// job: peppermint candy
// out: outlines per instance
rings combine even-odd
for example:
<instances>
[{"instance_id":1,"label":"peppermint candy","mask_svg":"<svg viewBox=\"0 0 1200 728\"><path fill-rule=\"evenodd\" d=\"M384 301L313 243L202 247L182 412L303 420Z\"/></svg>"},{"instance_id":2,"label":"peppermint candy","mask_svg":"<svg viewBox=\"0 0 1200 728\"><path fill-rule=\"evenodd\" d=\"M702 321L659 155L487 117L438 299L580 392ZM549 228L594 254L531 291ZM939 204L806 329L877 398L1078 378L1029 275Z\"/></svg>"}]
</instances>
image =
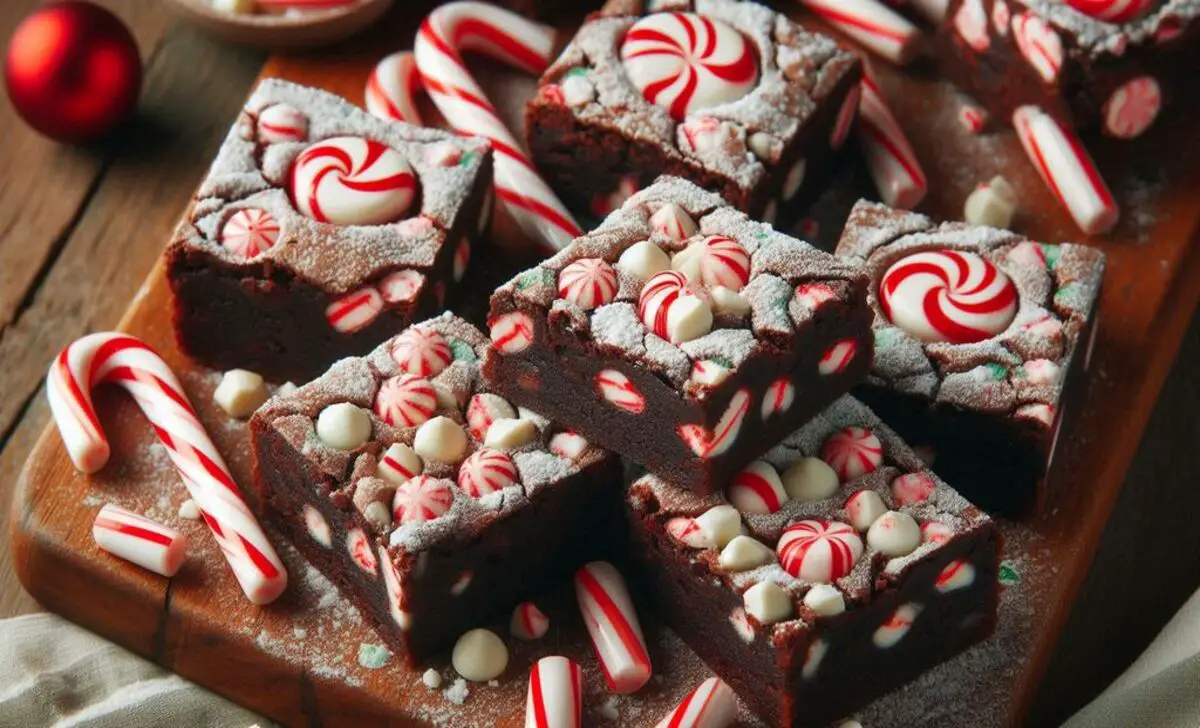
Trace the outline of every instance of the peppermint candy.
<instances>
[{"instance_id":1,"label":"peppermint candy","mask_svg":"<svg viewBox=\"0 0 1200 728\"><path fill-rule=\"evenodd\" d=\"M851 89L844 100L834 124L830 139L831 147L836 150L841 148L849 134L858 111L861 98L861 87L857 85Z\"/></svg>"},{"instance_id":2,"label":"peppermint candy","mask_svg":"<svg viewBox=\"0 0 1200 728\"><path fill-rule=\"evenodd\" d=\"M416 125L421 125L421 120L412 100L420 86L420 78L413 56L410 52L404 51L391 54L380 61L370 73L365 89L365 106L369 113L379 118L390 121L403 121Z\"/></svg>"},{"instance_id":3,"label":"peppermint candy","mask_svg":"<svg viewBox=\"0 0 1200 728\"><path fill-rule=\"evenodd\" d=\"M246 259L252 258L273 247L277 242L280 232L280 224L270 213L258 208L245 208L237 211L222 226L219 238L221 245L228 250Z\"/></svg>"},{"instance_id":4,"label":"peppermint candy","mask_svg":"<svg viewBox=\"0 0 1200 728\"><path fill-rule=\"evenodd\" d=\"M566 657L560 656L550 656L539 659L531 669L527 694L525 716L525 728L581 728L581 721L583 689L581 667Z\"/></svg>"},{"instance_id":5,"label":"peppermint candy","mask_svg":"<svg viewBox=\"0 0 1200 728\"><path fill-rule=\"evenodd\" d=\"M986 110L981 107L972 105L964 104L959 109L958 117L960 122L965 129L972 134L977 135L982 133L988 122L989 116ZM1003 6L1003 3L998 3L997 7Z\"/></svg>"},{"instance_id":6,"label":"peppermint candy","mask_svg":"<svg viewBox=\"0 0 1200 728\"><path fill-rule=\"evenodd\" d=\"M690 286L685 275L677 271L663 271L650 278L642 290L638 302L638 316L649 330L658 336L675 344L698 338L709 332L712 326L712 313L710 303L697 295L697 291Z\"/></svg>"},{"instance_id":7,"label":"peppermint candy","mask_svg":"<svg viewBox=\"0 0 1200 728\"><path fill-rule=\"evenodd\" d=\"M346 547L352 561L367 574L374 577L378 569L378 562L371 546L370 540L362 529L354 528L347 532Z\"/></svg>"},{"instance_id":8,"label":"peppermint candy","mask_svg":"<svg viewBox=\"0 0 1200 728\"><path fill-rule=\"evenodd\" d=\"M551 437L547 445L549 452L576 463L588 449L588 443L586 439L574 432L560 432Z\"/></svg>"},{"instance_id":9,"label":"peppermint candy","mask_svg":"<svg viewBox=\"0 0 1200 728\"><path fill-rule=\"evenodd\" d=\"M421 523L432 520L446 513L453 501L453 495L445 481L426 475L422 475L411 479L397 487L392 504L393 523L400 525L411 523Z\"/></svg>"},{"instance_id":10,"label":"peppermint candy","mask_svg":"<svg viewBox=\"0 0 1200 728\"><path fill-rule=\"evenodd\" d=\"M325 308L325 316L329 324L337 331L343 333L353 333L362 329L372 323L385 308L385 303L378 289L373 286L367 286L337 298Z\"/></svg>"},{"instance_id":11,"label":"peppermint candy","mask_svg":"<svg viewBox=\"0 0 1200 728\"><path fill-rule=\"evenodd\" d=\"M953 26L969 47L978 53L986 52L990 45L990 38L988 32L988 18L982 0L964 0L953 18Z\"/></svg>"},{"instance_id":12,"label":"peppermint candy","mask_svg":"<svg viewBox=\"0 0 1200 728\"><path fill-rule=\"evenodd\" d=\"M650 217L649 222L652 229L673 240L680 241L690 237L698 232L697 225L691 216L680 205L673 203L666 203Z\"/></svg>"},{"instance_id":13,"label":"peppermint candy","mask_svg":"<svg viewBox=\"0 0 1200 728\"><path fill-rule=\"evenodd\" d=\"M584 258L575 261L563 268L558 274L558 296L586 310L591 310L610 302L616 295L618 286L616 273L608 263L599 258Z\"/></svg>"},{"instance_id":14,"label":"peppermint candy","mask_svg":"<svg viewBox=\"0 0 1200 728\"><path fill-rule=\"evenodd\" d=\"M919 46L921 34L918 28L906 19L876 0L801 0L803 4L816 14L873 52L893 63L903 65L910 61L915 55Z\"/></svg>"},{"instance_id":15,"label":"peppermint candy","mask_svg":"<svg viewBox=\"0 0 1200 728\"><path fill-rule=\"evenodd\" d=\"M480 442L485 441L489 429L493 422L502 419L512 419L517 417L517 413L507 401L498 395L487 393L478 393L471 398L466 411L466 418L469 431L476 440Z\"/></svg>"},{"instance_id":16,"label":"peppermint candy","mask_svg":"<svg viewBox=\"0 0 1200 728\"><path fill-rule=\"evenodd\" d=\"M263 143L272 143L302 141L307 137L308 127L308 119L302 112L287 104L280 103L271 105L260 112L257 125L257 136L259 141Z\"/></svg>"},{"instance_id":17,"label":"peppermint candy","mask_svg":"<svg viewBox=\"0 0 1200 728\"><path fill-rule=\"evenodd\" d=\"M735 101L751 91L758 79L757 59L751 45L743 35L726 23L696 14L671 12L652 14L635 23L626 34L620 48L621 61L628 78L648 102L665 107L676 121L681 121L692 111Z\"/></svg>"},{"instance_id":18,"label":"peppermint candy","mask_svg":"<svg viewBox=\"0 0 1200 728\"><path fill-rule=\"evenodd\" d=\"M619 572L610 563L597 561L589 563L577 571L575 577L575 593L588 632L610 689L619 694L632 693L642 687L651 677L652 667L635 609L624 581Z\"/></svg>"},{"instance_id":19,"label":"peppermint candy","mask_svg":"<svg viewBox=\"0 0 1200 728\"><path fill-rule=\"evenodd\" d=\"M991 262L973 253L951 250L915 253L897 261L882 276L879 291L879 301L886 318L924 342L972 343L984 340L1003 332L1014 318L1018 305L1017 291L1011 280Z\"/></svg>"},{"instance_id":20,"label":"peppermint candy","mask_svg":"<svg viewBox=\"0 0 1200 728\"><path fill-rule=\"evenodd\" d=\"M832 434L825 442L821 451L821 457L837 474L840 481L844 483L872 472L883 463L883 451L881 442L873 432L865 428L850 426Z\"/></svg>"},{"instance_id":21,"label":"peppermint candy","mask_svg":"<svg viewBox=\"0 0 1200 728\"><path fill-rule=\"evenodd\" d=\"M827 350L818 363L818 373L824 376L828 376L843 372L855 358L858 348L858 342L852 339L846 339L836 343Z\"/></svg>"},{"instance_id":22,"label":"peppermint candy","mask_svg":"<svg viewBox=\"0 0 1200 728\"><path fill-rule=\"evenodd\" d=\"M163 576L172 577L182 566L186 558L186 537L177 531L147 517L110 503L102 506L93 523L92 536L98 547L116 556Z\"/></svg>"},{"instance_id":23,"label":"peppermint candy","mask_svg":"<svg viewBox=\"0 0 1200 728\"><path fill-rule=\"evenodd\" d=\"M933 521L922 524L920 530L923 543L928 543L936 545L941 545L946 543L953 537L954 533L953 529L944 523Z\"/></svg>"},{"instance_id":24,"label":"peppermint candy","mask_svg":"<svg viewBox=\"0 0 1200 728\"><path fill-rule=\"evenodd\" d=\"M873 641L876 646L882 649L887 649L897 644L907 633L922 609L921 605L912 603L902 605L882 624L877 629L873 635Z\"/></svg>"},{"instance_id":25,"label":"peppermint candy","mask_svg":"<svg viewBox=\"0 0 1200 728\"><path fill-rule=\"evenodd\" d=\"M1107 100L1102 109L1105 134L1120 139L1130 139L1138 137L1153 124L1162 106L1162 96L1159 84L1152 76L1141 76L1127 82L1117 89Z\"/></svg>"},{"instance_id":26,"label":"peppermint candy","mask_svg":"<svg viewBox=\"0 0 1200 728\"><path fill-rule=\"evenodd\" d=\"M673 710L656 724L656 728L721 728L732 725L737 716L737 699L732 689L719 678L711 677L705 680L685 697Z\"/></svg>"},{"instance_id":27,"label":"peppermint candy","mask_svg":"<svg viewBox=\"0 0 1200 728\"><path fill-rule=\"evenodd\" d=\"M437 409L437 399L433 387L427 380L407 374L402 374L388 378L383 382L375 397L374 411L384 422L396 427L409 428L417 426L428 420Z\"/></svg>"},{"instance_id":28,"label":"peppermint candy","mask_svg":"<svg viewBox=\"0 0 1200 728\"><path fill-rule=\"evenodd\" d=\"M390 274L381 280L377 287L384 302L390 305L409 303L415 300L425 281L423 274L413 270L400 270Z\"/></svg>"},{"instance_id":29,"label":"peppermint candy","mask_svg":"<svg viewBox=\"0 0 1200 728\"><path fill-rule=\"evenodd\" d=\"M975 582L976 571L973 565L963 559L958 559L949 563L939 574L934 583L936 590L940 593L947 593L971 586Z\"/></svg>"},{"instance_id":30,"label":"peppermint candy","mask_svg":"<svg viewBox=\"0 0 1200 728\"><path fill-rule=\"evenodd\" d=\"M615 369L604 369L597 373L595 377L596 388L601 397L616 407L632 414L641 414L645 408L645 398L629 379L626 375Z\"/></svg>"},{"instance_id":31,"label":"peppermint candy","mask_svg":"<svg viewBox=\"0 0 1200 728\"><path fill-rule=\"evenodd\" d=\"M785 413L790 407L794 400L795 388L789 378L783 377L772 382L765 393L761 407L761 416L764 421L773 415Z\"/></svg>"},{"instance_id":32,"label":"peppermint candy","mask_svg":"<svg viewBox=\"0 0 1200 728\"><path fill-rule=\"evenodd\" d=\"M665 525L666 532L677 541L691 548L701 549L714 547L716 543L712 536L703 529L695 518L685 517L676 517L669 520Z\"/></svg>"},{"instance_id":33,"label":"peppermint candy","mask_svg":"<svg viewBox=\"0 0 1200 728\"><path fill-rule=\"evenodd\" d=\"M510 631L513 636L524 641L539 639L547 633L549 626L549 618L532 602L523 602L515 608L510 621Z\"/></svg>"},{"instance_id":34,"label":"peppermint candy","mask_svg":"<svg viewBox=\"0 0 1200 728\"><path fill-rule=\"evenodd\" d=\"M903 474L894 479L891 484L891 492L898 506L913 505L927 501L932 497L936 490L936 483L928 473L922 472Z\"/></svg>"},{"instance_id":35,"label":"peppermint candy","mask_svg":"<svg viewBox=\"0 0 1200 728\"><path fill-rule=\"evenodd\" d=\"M478 498L517 484L517 470L512 460L507 454L488 448L482 448L466 459L460 467L457 480L459 487L470 496Z\"/></svg>"},{"instance_id":36,"label":"peppermint candy","mask_svg":"<svg viewBox=\"0 0 1200 728\"><path fill-rule=\"evenodd\" d=\"M778 511L788 498L776 469L768 463L758 460L751 463L736 475L725 491L725 497L740 512L750 514L769 514Z\"/></svg>"},{"instance_id":37,"label":"peppermint candy","mask_svg":"<svg viewBox=\"0 0 1200 728\"><path fill-rule=\"evenodd\" d=\"M380 459L378 465L379 476L393 485L398 486L420 474L423 470L423 463L421 459L410 446L400 443L393 443Z\"/></svg>"},{"instance_id":38,"label":"peppermint candy","mask_svg":"<svg viewBox=\"0 0 1200 728\"><path fill-rule=\"evenodd\" d=\"M722 454L728 450L736 440L750 404L749 390L742 389L735 393L714 430L710 431L700 425L692 424L677 425L677 434L697 456L706 459Z\"/></svg>"},{"instance_id":39,"label":"peppermint candy","mask_svg":"<svg viewBox=\"0 0 1200 728\"><path fill-rule=\"evenodd\" d=\"M809 282L796 285L795 297L798 303L805 308L815 311L823 304L836 298L836 292L829 284L817 282Z\"/></svg>"},{"instance_id":40,"label":"peppermint candy","mask_svg":"<svg viewBox=\"0 0 1200 728\"><path fill-rule=\"evenodd\" d=\"M848 575L863 553L864 548L861 538L850 525L837 521L803 520L786 527L776 547L781 566L794 577L817 583L831 583Z\"/></svg>"},{"instance_id":41,"label":"peppermint candy","mask_svg":"<svg viewBox=\"0 0 1200 728\"><path fill-rule=\"evenodd\" d=\"M1141 16L1155 4L1155 0L1066 0L1067 4L1085 14L1097 19L1110 23L1126 23Z\"/></svg>"},{"instance_id":42,"label":"peppermint candy","mask_svg":"<svg viewBox=\"0 0 1200 728\"><path fill-rule=\"evenodd\" d=\"M1012 28L1018 49L1044 81L1049 84L1056 81L1061 70L1064 54L1061 38L1047 23L1034 13L1027 11L1015 15L1012 19Z\"/></svg>"},{"instance_id":43,"label":"peppermint candy","mask_svg":"<svg viewBox=\"0 0 1200 728\"><path fill-rule=\"evenodd\" d=\"M320 222L344 225L376 225L394 221L409 209L414 199L417 185L416 178L404 157L399 152L376 141L355 137L336 137L312 145L299 155L292 169L291 195L300 213Z\"/></svg>"},{"instance_id":44,"label":"peppermint candy","mask_svg":"<svg viewBox=\"0 0 1200 728\"><path fill-rule=\"evenodd\" d=\"M535 333L532 319L525 312L516 311L503 314L489 321L490 335L493 346L502 354L509 355L518 353L526 349L533 342Z\"/></svg>"},{"instance_id":45,"label":"peppermint candy","mask_svg":"<svg viewBox=\"0 0 1200 728\"><path fill-rule=\"evenodd\" d=\"M435 377L449 365L452 359L452 353L449 345L443 336L435 330L416 327L411 327L393 341L390 354L393 360L401 370L419 377Z\"/></svg>"},{"instance_id":46,"label":"peppermint candy","mask_svg":"<svg viewBox=\"0 0 1200 728\"><path fill-rule=\"evenodd\" d=\"M739 291L748 283L750 274L750 256L743 246L728 237L720 235L714 235L692 243L673 257L671 263L672 269L683 273L689 281L695 282L711 288L719 286L734 291Z\"/></svg>"}]
</instances>

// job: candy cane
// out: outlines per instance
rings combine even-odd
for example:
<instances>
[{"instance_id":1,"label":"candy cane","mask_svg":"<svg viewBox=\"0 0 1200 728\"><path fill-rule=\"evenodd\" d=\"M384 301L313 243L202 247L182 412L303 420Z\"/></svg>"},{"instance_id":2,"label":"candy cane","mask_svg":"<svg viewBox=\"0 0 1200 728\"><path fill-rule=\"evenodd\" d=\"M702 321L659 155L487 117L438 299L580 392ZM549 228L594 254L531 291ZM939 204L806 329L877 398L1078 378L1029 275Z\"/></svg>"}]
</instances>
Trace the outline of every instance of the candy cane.
<instances>
[{"instance_id":1,"label":"candy cane","mask_svg":"<svg viewBox=\"0 0 1200 728\"><path fill-rule=\"evenodd\" d=\"M560 656L550 656L541 659L531 668L527 697L525 728L579 728L581 724L582 690L582 675L580 667L568 658Z\"/></svg>"},{"instance_id":2,"label":"candy cane","mask_svg":"<svg viewBox=\"0 0 1200 728\"><path fill-rule=\"evenodd\" d=\"M554 30L493 6L477 2L453 2L438 7L423 22L416 39L414 51L417 65L426 90L447 121L458 131L488 138L495 151L495 183L497 195L524 230L555 249L560 249L582 234L578 225L520 148L519 143L498 117L494 108L463 64L459 49L470 49L489 55L532 74L540 74L549 62L554 43Z\"/></svg>"},{"instance_id":3,"label":"candy cane","mask_svg":"<svg viewBox=\"0 0 1200 728\"><path fill-rule=\"evenodd\" d=\"M369 75L365 90L365 106L372 115L388 121L402 121L416 125L422 124L414 102L414 96L419 88L420 76L412 53L405 51L391 54L380 61Z\"/></svg>"},{"instance_id":4,"label":"candy cane","mask_svg":"<svg viewBox=\"0 0 1200 728\"><path fill-rule=\"evenodd\" d=\"M87 335L63 349L50 367L47 380L47 392L53 415L67 450L76 467L87 474L100 470L109 459L110 449L91 399L91 389L105 383L116 383L129 392L153 426L188 491L214 535L247 598L258 606L275 600L288 584L285 568L245 502L224 461L204 429L179 382L164 361L146 343L126 334L108 332Z\"/></svg>"},{"instance_id":5,"label":"candy cane","mask_svg":"<svg viewBox=\"0 0 1200 728\"><path fill-rule=\"evenodd\" d=\"M858 127L859 138L864 150L869 170L884 203L889 206L910 209L916 206L926 194L927 182L924 172L906 136L889 108L879 87L871 76L864 74L859 112L860 123Z\"/></svg>"},{"instance_id":6,"label":"candy cane","mask_svg":"<svg viewBox=\"0 0 1200 728\"><path fill-rule=\"evenodd\" d=\"M186 539L184 535L149 518L112 504L105 504L98 513L93 523L93 539L100 548L116 556L163 576L170 577L177 573L186 558Z\"/></svg>"},{"instance_id":7,"label":"candy cane","mask_svg":"<svg viewBox=\"0 0 1200 728\"><path fill-rule=\"evenodd\" d=\"M876 0L800 0L807 8L873 52L894 63L902 65L910 61L916 53L920 37L919 29L907 20Z\"/></svg>"},{"instance_id":8,"label":"candy cane","mask_svg":"<svg viewBox=\"0 0 1200 728\"><path fill-rule=\"evenodd\" d=\"M1120 211L1108 188L1085 149L1075 136L1037 106L1022 106L1013 113L1013 125L1024 148L1043 180L1082 230L1089 234L1100 234L1108 231L1116 224Z\"/></svg>"},{"instance_id":9,"label":"candy cane","mask_svg":"<svg viewBox=\"0 0 1200 728\"><path fill-rule=\"evenodd\" d=\"M652 669L645 643L633 604L621 575L610 563L597 561L589 563L577 571L575 577L575 593L590 637L610 689L621 694L631 693L642 687L650 678Z\"/></svg>"},{"instance_id":10,"label":"candy cane","mask_svg":"<svg viewBox=\"0 0 1200 728\"><path fill-rule=\"evenodd\" d=\"M711 677L705 680L683 699L677 707L657 724L655 728L725 728L733 723L737 712L736 699L731 688L719 678Z\"/></svg>"}]
</instances>

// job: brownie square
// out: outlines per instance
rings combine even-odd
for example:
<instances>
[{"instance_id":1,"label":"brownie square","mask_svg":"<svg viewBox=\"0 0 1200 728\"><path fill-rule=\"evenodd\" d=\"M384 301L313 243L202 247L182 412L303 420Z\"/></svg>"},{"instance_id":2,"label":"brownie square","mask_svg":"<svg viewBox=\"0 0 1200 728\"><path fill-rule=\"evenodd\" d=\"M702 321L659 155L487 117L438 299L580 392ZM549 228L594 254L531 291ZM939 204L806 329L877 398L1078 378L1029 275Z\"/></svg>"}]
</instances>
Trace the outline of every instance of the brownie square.
<instances>
[{"instance_id":1,"label":"brownie square","mask_svg":"<svg viewBox=\"0 0 1200 728\"><path fill-rule=\"evenodd\" d=\"M1190 0L1136 0L1114 3L1045 0L951 0L938 30L937 46L943 72L1007 122L1015 108L1028 104L1038 106L1067 126L1119 139L1140 137L1170 107L1194 109L1200 90L1196 69L1200 66L1200 6ZM1095 15L1076 9L1089 6Z\"/></svg>"},{"instance_id":2,"label":"brownie square","mask_svg":"<svg viewBox=\"0 0 1200 728\"><path fill-rule=\"evenodd\" d=\"M612 0L590 17L557 61L548 68L525 112L529 144L535 162L564 202L584 219L601 219L631 194L663 174L680 176L719 194L755 218L785 226L799 216L801 203L815 197L843 145L857 110L861 61L830 38L808 31L762 4L729 0L701 0L663 3Z\"/></svg>"},{"instance_id":3,"label":"brownie square","mask_svg":"<svg viewBox=\"0 0 1200 728\"><path fill-rule=\"evenodd\" d=\"M997 617L1000 534L992 521L924 467L919 457L862 404L846 395L732 480L722 495L701 497L649 475L635 482L626 498L642 583L664 620L769 726L829 726L993 633Z\"/></svg>"},{"instance_id":4,"label":"brownie square","mask_svg":"<svg viewBox=\"0 0 1200 728\"><path fill-rule=\"evenodd\" d=\"M982 508L1014 516L1026 514L1043 500L1046 480L1060 436L1079 406L1097 330L1096 303L1104 273L1104 253L1082 245L1036 243L1012 232L957 223L938 224L924 216L861 201L853 209L836 252L841 259L864 266L871 280L869 299L874 310L875 358L871 374L855 393L913 445L928 449L933 468Z\"/></svg>"},{"instance_id":5,"label":"brownie square","mask_svg":"<svg viewBox=\"0 0 1200 728\"><path fill-rule=\"evenodd\" d=\"M491 151L484 140L374 118L351 103L322 91L268 78L260 83L229 133L166 252L167 273L173 295L173 323L180 348L205 366L217 369L247 368L274 380L308 380L344 356L362 354L411 322L443 310L447 293L462 277L473 246L490 220Z\"/></svg>"},{"instance_id":6,"label":"brownie square","mask_svg":"<svg viewBox=\"0 0 1200 728\"><path fill-rule=\"evenodd\" d=\"M713 194L681 179L665 177L628 200L600 226L545 262L516 276L492 294L489 324L494 345L484 364L485 377L507 398L571 425L590 440L635 461L670 481L706 494L867 376L871 360L870 311L866 302L866 280L860 269L751 219Z\"/></svg>"},{"instance_id":7,"label":"brownie square","mask_svg":"<svg viewBox=\"0 0 1200 728\"><path fill-rule=\"evenodd\" d=\"M394 651L413 664L450 645L461 634L570 577L575 567L604 556L622 532L620 460L529 411L518 411L483 386L478 367L488 348L487 337L461 319L446 314L411 327L362 358L346 358L290 396L272 398L250 421L256 489L269 518L321 572L334 582Z\"/></svg>"}]
</instances>

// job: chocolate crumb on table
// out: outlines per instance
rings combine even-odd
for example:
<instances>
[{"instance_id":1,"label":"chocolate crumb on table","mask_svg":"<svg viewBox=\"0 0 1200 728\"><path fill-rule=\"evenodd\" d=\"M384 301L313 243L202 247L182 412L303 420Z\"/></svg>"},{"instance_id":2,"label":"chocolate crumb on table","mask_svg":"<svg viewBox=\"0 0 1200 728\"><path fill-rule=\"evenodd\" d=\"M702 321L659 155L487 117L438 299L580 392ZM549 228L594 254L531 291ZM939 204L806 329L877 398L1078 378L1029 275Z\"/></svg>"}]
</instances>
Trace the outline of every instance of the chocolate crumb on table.
<instances>
[{"instance_id":1,"label":"chocolate crumb on table","mask_svg":"<svg viewBox=\"0 0 1200 728\"><path fill-rule=\"evenodd\" d=\"M922 215L860 201L851 214L836 253L849 263L864 265L870 279L869 300L874 312L875 357L870 376L854 393L915 447L928 449L933 468L982 508L1012 516L1025 515L1043 501L1058 441L1069 430L1084 390L1098 325L1096 303L1104 272L1104 253L1084 245L1036 243L1014 232L957 223L936 223Z\"/></svg>"},{"instance_id":2,"label":"chocolate crumb on table","mask_svg":"<svg viewBox=\"0 0 1200 728\"><path fill-rule=\"evenodd\" d=\"M464 631L511 612L514 605L558 584L589 559L605 557L623 531L619 521L621 476L618 459L531 412L517 409L483 386L478 367L488 348L487 338L461 319L445 314L407 329L362 358L344 359L290 396L272 398L250 421L256 488L268 517L322 573L335 583L393 650L413 665L452 644Z\"/></svg>"},{"instance_id":3,"label":"chocolate crumb on table","mask_svg":"<svg viewBox=\"0 0 1200 728\"><path fill-rule=\"evenodd\" d=\"M228 135L166 252L167 274L173 295L173 322L180 347L203 365L220 370L245 368L273 380L308 380L344 356L362 354L413 321L441 311L465 272L473 246L490 220L492 152L484 140L375 118L345 100L325 92L269 78L260 83Z\"/></svg>"},{"instance_id":4,"label":"chocolate crumb on table","mask_svg":"<svg viewBox=\"0 0 1200 728\"><path fill-rule=\"evenodd\" d=\"M866 280L860 269L751 219L712 194L683 179L664 177L627 201L596 229L573 242L564 251L512 279L493 294L489 321L493 345L483 366L488 382L507 398L574 427L581 435L684 487L707 493L866 377L871 361L870 312L866 302Z\"/></svg>"}]
</instances>

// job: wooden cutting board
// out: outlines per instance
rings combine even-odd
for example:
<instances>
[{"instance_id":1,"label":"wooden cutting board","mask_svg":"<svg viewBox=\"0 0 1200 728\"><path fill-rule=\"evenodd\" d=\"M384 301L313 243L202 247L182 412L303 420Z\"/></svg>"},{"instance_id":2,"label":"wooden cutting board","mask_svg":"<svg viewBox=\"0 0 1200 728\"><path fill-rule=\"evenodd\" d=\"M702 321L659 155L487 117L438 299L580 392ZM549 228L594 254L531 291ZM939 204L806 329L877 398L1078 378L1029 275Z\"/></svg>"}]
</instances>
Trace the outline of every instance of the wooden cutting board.
<instances>
[{"instance_id":1,"label":"wooden cutting board","mask_svg":"<svg viewBox=\"0 0 1200 728\"><path fill-rule=\"evenodd\" d=\"M204 526L175 515L186 493L135 404L114 389L97 394L98 409L114 448L106 469L90 477L75 472L52 425L43 433L22 474L14 501L13 546L17 570L28 591L45 607L252 709L291 725L522 725L527 671L533 660L548 654L568 654L585 665L588 716L594 725L652 725L708 673L696 657L642 608L657 678L636 697L607 695L569 594L547 595L552 631L538 643L512 643L508 672L494 685L471 685L467 695L452 686L454 674L445 658L431 665L445 682L441 689L426 688L420 674L379 651L381 642L323 578L286 546L282 550L293 584L278 602L264 609L247 604ZM1055 471L1059 483L1043 515L1023 524L1002 523L1007 542L1000 626L995 637L872 705L857 717L867 726L1001 726L1021 723L1085 574L1166 373L1200 296L1200 253L1190 243L1200 236L1200 171L1185 154L1158 154L1129 148L1097 150L1122 210L1122 221L1112 236L1092 242L1110 255L1093 374L1078 427L1061 447ZM1081 239L1067 216L1055 204L1009 132L972 136L956 122L960 96L920 68L902 77L880 67L881 80L930 178L931 192L921 211L958 219L964 198L977 182L1002 172L1020 192L1024 209L1014 226L1035 238L1049 241ZM167 315L169 296L161 265L154 269L119 326L154 346L175 369L240 484L251 482L246 429L212 406L211 396L220 374L195 366L175 348ZM400 7L366 37L319 55L273 58L261 74L323 87L359 103L368 71L382 55L410 44L418 17ZM190 539L190 562L169 582L98 552L89 535L94 512L105 502L115 502L178 526ZM501 212L490 244L466 283L459 309L478 318L493 284L507 277L534 247ZM835 241L846 210L864 184L861 169L848 169L815 208L821 243ZM503 111L516 124L533 82L488 68L479 73ZM1157 126L1153 134L1164 149L1196 149L1186 128L1178 123ZM421 108L430 123L441 121L427 104Z\"/></svg>"}]
</instances>

